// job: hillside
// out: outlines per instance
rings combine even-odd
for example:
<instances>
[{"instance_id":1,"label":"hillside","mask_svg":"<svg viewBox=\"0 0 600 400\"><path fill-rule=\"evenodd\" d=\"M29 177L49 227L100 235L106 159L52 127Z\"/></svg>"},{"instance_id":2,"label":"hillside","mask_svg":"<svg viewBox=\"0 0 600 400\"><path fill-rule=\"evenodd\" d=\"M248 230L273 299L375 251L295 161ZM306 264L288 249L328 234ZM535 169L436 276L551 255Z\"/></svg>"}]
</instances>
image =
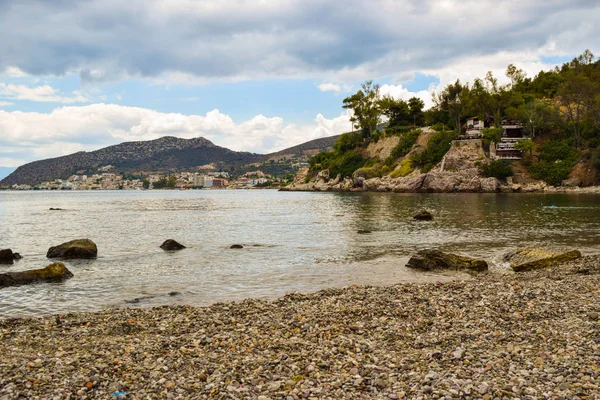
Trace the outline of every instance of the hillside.
<instances>
[{"instance_id":1,"label":"hillside","mask_svg":"<svg viewBox=\"0 0 600 400\"><path fill-rule=\"evenodd\" d=\"M163 137L155 140L145 141L126 142L90 152L80 152L65 156L35 161L21 166L1 181L0 186L9 186L15 184L27 184L34 185L43 181L58 179L65 179L76 173L96 173L99 168L111 165L121 172L183 170L213 163L225 169L247 165L264 161L276 155L285 154L287 158L301 156L307 153L321 151L329 148L338 137L337 136L314 140L272 154L264 155L246 152L237 152L216 145L204 138L182 139L174 137Z\"/></svg>"},{"instance_id":2,"label":"hillside","mask_svg":"<svg viewBox=\"0 0 600 400\"><path fill-rule=\"evenodd\" d=\"M265 155L270 159L274 159L286 157L303 156L310 156L321 152L330 150L339 137L340 135L321 138L310 141L273 153Z\"/></svg>"}]
</instances>

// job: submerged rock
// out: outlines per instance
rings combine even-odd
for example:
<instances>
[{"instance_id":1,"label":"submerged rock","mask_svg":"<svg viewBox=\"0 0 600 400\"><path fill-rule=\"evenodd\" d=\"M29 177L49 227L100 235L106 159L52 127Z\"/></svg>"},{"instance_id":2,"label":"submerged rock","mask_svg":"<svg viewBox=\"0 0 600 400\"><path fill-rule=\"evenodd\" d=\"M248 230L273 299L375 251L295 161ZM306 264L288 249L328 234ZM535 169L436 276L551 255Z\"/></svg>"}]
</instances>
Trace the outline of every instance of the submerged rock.
<instances>
[{"instance_id":1,"label":"submerged rock","mask_svg":"<svg viewBox=\"0 0 600 400\"><path fill-rule=\"evenodd\" d=\"M357 233L360 234L370 234L373 232L369 230L358 230Z\"/></svg>"},{"instance_id":2,"label":"submerged rock","mask_svg":"<svg viewBox=\"0 0 600 400\"><path fill-rule=\"evenodd\" d=\"M18 253L13 253L11 249L0 249L0 264L13 264L14 260L17 260L22 258L22 256Z\"/></svg>"},{"instance_id":3,"label":"submerged rock","mask_svg":"<svg viewBox=\"0 0 600 400\"><path fill-rule=\"evenodd\" d=\"M60 208L56 208L50 207L49 210L52 211L61 211L64 209Z\"/></svg>"},{"instance_id":4,"label":"submerged rock","mask_svg":"<svg viewBox=\"0 0 600 400\"><path fill-rule=\"evenodd\" d=\"M168 239L160 245L160 248L166 251L174 251L184 249L187 247L183 245L172 239Z\"/></svg>"},{"instance_id":5,"label":"submerged rock","mask_svg":"<svg viewBox=\"0 0 600 400\"><path fill-rule=\"evenodd\" d=\"M426 221L433 220L433 216L429 211L423 210L421 211L413 217L416 220L424 220Z\"/></svg>"},{"instance_id":6,"label":"submerged rock","mask_svg":"<svg viewBox=\"0 0 600 400\"><path fill-rule=\"evenodd\" d=\"M509 253L504 256L504 261L509 263L511 268L516 272L522 272L546 268L572 260L577 259L582 257L581 251L575 250L566 251L562 250L557 250L542 248L524 248Z\"/></svg>"},{"instance_id":7,"label":"submerged rock","mask_svg":"<svg viewBox=\"0 0 600 400\"><path fill-rule=\"evenodd\" d=\"M91 259L97 257L97 247L95 243L88 239L77 239L52 247L50 247L47 253L47 258L79 259Z\"/></svg>"},{"instance_id":8,"label":"submerged rock","mask_svg":"<svg viewBox=\"0 0 600 400\"><path fill-rule=\"evenodd\" d=\"M479 272L486 271L488 268L487 261L475 259L468 257L447 253L437 250L423 250L411 257L406 266L412 268L427 271L442 269L459 270L463 270L473 272Z\"/></svg>"},{"instance_id":9,"label":"submerged rock","mask_svg":"<svg viewBox=\"0 0 600 400\"><path fill-rule=\"evenodd\" d=\"M230 248L231 249L242 249L243 247L243 245L237 244L233 244L235 245L231 245Z\"/></svg>"},{"instance_id":10,"label":"submerged rock","mask_svg":"<svg viewBox=\"0 0 600 400\"><path fill-rule=\"evenodd\" d=\"M47 266L47 267L41 269L16 272L12 272L0 274L0 287L28 284L43 281L47 282L60 281L73 277L73 274L67 269L63 263L57 262Z\"/></svg>"}]
</instances>

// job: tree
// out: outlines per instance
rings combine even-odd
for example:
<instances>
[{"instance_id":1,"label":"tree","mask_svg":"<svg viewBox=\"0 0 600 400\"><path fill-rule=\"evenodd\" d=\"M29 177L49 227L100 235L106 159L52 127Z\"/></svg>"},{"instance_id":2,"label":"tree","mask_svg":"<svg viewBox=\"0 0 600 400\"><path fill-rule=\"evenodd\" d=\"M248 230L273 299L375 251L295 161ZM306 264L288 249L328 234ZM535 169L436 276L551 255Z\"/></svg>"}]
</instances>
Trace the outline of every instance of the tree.
<instances>
[{"instance_id":1,"label":"tree","mask_svg":"<svg viewBox=\"0 0 600 400\"><path fill-rule=\"evenodd\" d=\"M481 131L483 135L484 139L490 142L499 143L501 140L503 129L501 128L485 128L481 130Z\"/></svg>"},{"instance_id":2,"label":"tree","mask_svg":"<svg viewBox=\"0 0 600 400\"><path fill-rule=\"evenodd\" d=\"M517 69L517 68L514 64L510 64L507 68L506 75L511 81L511 86L514 88L518 85L524 82L526 78L526 73L521 69Z\"/></svg>"},{"instance_id":3,"label":"tree","mask_svg":"<svg viewBox=\"0 0 600 400\"><path fill-rule=\"evenodd\" d=\"M147 179L143 179L142 184L144 189L148 189L150 185L150 183Z\"/></svg>"},{"instance_id":4,"label":"tree","mask_svg":"<svg viewBox=\"0 0 600 400\"><path fill-rule=\"evenodd\" d=\"M375 132L380 121L381 113L379 101L380 99L380 89L379 85L373 85L373 81L369 80L361 85L361 89L353 95L348 97L343 100L343 108L351 110L352 114L350 120L353 124L354 128L361 130L366 139L370 139L371 135Z\"/></svg>"},{"instance_id":5,"label":"tree","mask_svg":"<svg viewBox=\"0 0 600 400\"><path fill-rule=\"evenodd\" d=\"M423 110L425 105L423 101L417 97L413 97L408 100L409 111L412 117L412 121L413 125L418 126L422 126L424 122L424 114Z\"/></svg>"},{"instance_id":6,"label":"tree","mask_svg":"<svg viewBox=\"0 0 600 400\"><path fill-rule=\"evenodd\" d=\"M455 83L447 85L445 89L435 97L436 105L440 108L447 111L454 120L457 134L461 134L461 120L463 105L461 99L461 94L464 88L458 79Z\"/></svg>"},{"instance_id":7,"label":"tree","mask_svg":"<svg viewBox=\"0 0 600 400\"><path fill-rule=\"evenodd\" d=\"M516 142L515 144L515 148L522 151L524 153L528 152L530 157L531 156L534 149L535 149L535 145L533 141L531 139L527 139L525 140L521 140Z\"/></svg>"},{"instance_id":8,"label":"tree","mask_svg":"<svg viewBox=\"0 0 600 400\"><path fill-rule=\"evenodd\" d=\"M378 105L382 114L388 118L388 127L404 126L409 124L411 120L412 122L409 105L404 100L398 99L398 100L388 95L381 97Z\"/></svg>"},{"instance_id":9,"label":"tree","mask_svg":"<svg viewBox=\"0 0 600 400\"><path fill-rule=\"evenodd\" d=\"M172 175L168 177L166 185L167 188L171 188L171 189L176 187L177 180L175 176Z\"/></svg>"}]
</instances>

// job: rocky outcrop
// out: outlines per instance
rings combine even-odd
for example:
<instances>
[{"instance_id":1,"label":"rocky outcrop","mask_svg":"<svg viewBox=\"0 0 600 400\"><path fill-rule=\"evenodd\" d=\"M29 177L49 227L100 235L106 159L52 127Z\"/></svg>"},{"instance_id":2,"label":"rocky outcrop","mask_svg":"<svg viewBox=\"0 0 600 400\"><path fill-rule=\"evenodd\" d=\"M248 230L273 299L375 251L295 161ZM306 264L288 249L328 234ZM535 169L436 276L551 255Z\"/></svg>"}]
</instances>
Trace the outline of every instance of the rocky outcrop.
<instances>
[{"instance_id":1,"label":"rocky outcrop","mask_svg":"<svg viewBox=\"0 0 600 400\"><path fill-rule=\"evenodd\" d=\"M486 271L488 268L486 261L458 255L447 253L437 250L423 250L411 257L406 266L410 268L426 271L439 270L456 270L470 272L479 272Z\"/></svg>"},{"instance_id":2,"label":"rocky outcrop","mask_svg":"<svg viewBox=\"0 0 600 400\"><path fill-rule=\"evenodd\" d=\"M10 265L14 263L14 260L18 260L22 258L22 257L19 253L15 253L10 249L1 249L0 252L0 264L8 264Z\"/></svg>"},{"instance_id":3,"label":"rocky outcrop","mask_svg":"<svg viewBox=\"0 0 600 400\"><path fill-rule=\"evenodd\" d=\"M231 249L243 249L244 246L239 244L233 244L235 245L231 245L230 248Z\"/></svg>"},{"instance_id":4,"label":"rocky outcrop","mask_svg":"<svg viewBox=\"0 0 600 400\"><path fill-rule=\"evenodd\" d=\"M50 247L47 253L47 258L77 259L92 259L97 257L97 247L95 243L88 239L77 239L52 247Z\"/></svg>"},{"instance_id":5,"label":"rocky outcrop","mask_svg":"<svg viewBox=\"0 0 600 400\"><path fill-rule=\"evenodd\" d=\"M160 247L162 249L166 251L175 251L184 249L187 247L172 239L168 239L162 243Z\"/></svg>"},{"instance_id":6,"label":"rocky outcrop","mask_svg":"<svg viewBox=\"0 0 600 400\"><path fill-rule=\"evenodd\" d=\"M51 282L62 281L72 277L74 275L67 269L63 263L56 262L42 269L33 270L0 274L0 287L28 284L42 281L45 282Z\"/></svg>"},{"instance_id":7,"label":"rocky outcrop","mask_svg":"<svg viewBox=\"0 0 600 400\"><path fill-rule=\"evenodd\" d=\"M553 266L572 260L577 259L582 257L581 251L573 250L566 251L558 249L534 248L524 248L509 253L504 256L504 261L509 263L510 267L516 272L522 272L547 268Z\"/></svg>"},{"instance_id":8,"label":"rocky outcrop","mask_svg":"<svg viewBox=\"0 0 600 400\"><path fill-rule=\"evenodd\" d=\"M427 221L433 220L433 216L430 212L426 210L423 210L421 211L412 217L416 220Z\"/></svg>"}]
</instances>

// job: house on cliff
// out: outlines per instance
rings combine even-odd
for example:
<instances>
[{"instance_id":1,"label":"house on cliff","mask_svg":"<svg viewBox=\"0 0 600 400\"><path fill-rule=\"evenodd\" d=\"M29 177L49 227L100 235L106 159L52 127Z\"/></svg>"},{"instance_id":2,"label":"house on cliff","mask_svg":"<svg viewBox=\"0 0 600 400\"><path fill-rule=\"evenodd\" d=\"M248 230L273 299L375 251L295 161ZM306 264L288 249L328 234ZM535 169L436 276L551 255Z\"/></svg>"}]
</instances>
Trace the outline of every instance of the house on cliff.
<instances>
[{"instance_id":1,"label":"house on cliff","mask_svg":"<svg viewBox=\"0 0 600 400\"><path fill-rule=\"evenodd\" d=\"M500 142L495 144L495 146L491 146L490 150L490 154L493 159L499 159L518 160L522 158L522 151L515 147L519 141L528 139L524 134L524 127L521 122L512 120L504 120L501 125L503 130Z\"/></svg>"}]
</instances>

